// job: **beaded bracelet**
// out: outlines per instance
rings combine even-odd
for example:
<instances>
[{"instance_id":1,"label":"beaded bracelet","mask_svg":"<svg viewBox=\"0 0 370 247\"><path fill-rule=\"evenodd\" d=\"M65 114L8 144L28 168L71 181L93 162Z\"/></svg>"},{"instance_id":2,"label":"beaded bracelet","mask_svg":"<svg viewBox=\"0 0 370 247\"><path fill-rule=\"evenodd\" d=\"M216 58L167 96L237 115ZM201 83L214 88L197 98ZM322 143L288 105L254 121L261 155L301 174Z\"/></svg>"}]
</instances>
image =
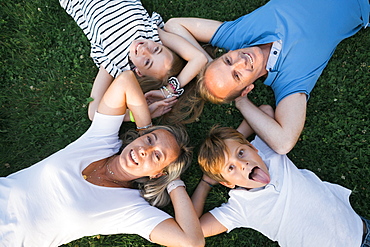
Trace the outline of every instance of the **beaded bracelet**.
<instances>
[{"instance_id":1,"label":"beaded bracelet","mask_svg":"<svg viewBox=\"0 0 370 247\"><path fill-rule=\"evenodd\" d=\"M129 111L130 120L131 122L135 122L134 115L133 117L132 111Z\"/></svg>"},{"instance_id":2,"label":"beaded bracelet","mask_svg":"<svg viewBox=\"0 0 370 247\"><path fill-rule=\"evenodd\" d=\"M184 92L184 89L180 87L180 84L177 78L175 77L170 77L168 81L168 82L171 86L177 96L181 96Z\"/></svg>"},{"instance_id":3,"label":"beaded bracelet","mask_svg":"<svg viewBox=\"0 0 370 247\"><path fill-rule=\"evenodd\" d=\"M172 94L166 86L164 86L160 89L162 89L161 91L165 98L170 98L174 96L179 96L176 94ZM163 89L169 94L166 96L165 95L163 91Z\"/></svg>"},{"instance_id":4,"label":"beaded bracelet","mask_svg":"<svg viewBox=\"0 0 370 247\"><path fill-rule=\"evenodd\" d=\"M150 127L152 127L152 123L149 124L143 127L138 127L137 125L136 129L138 130L142 130L147 129Z\"/></svg>"},{"instance_id":5,"label":"beaded bracelet","mask_svg":"<svg viewBox=\"0 0 370 247\"><path fill-rule=\"evenodd\" d=\"M186 187L185 183L181 180L173 180L175 181L171 181L167 186L167 191L169 195L170 193L170 192L180 186Z\"/></svg>"}]
</instances>

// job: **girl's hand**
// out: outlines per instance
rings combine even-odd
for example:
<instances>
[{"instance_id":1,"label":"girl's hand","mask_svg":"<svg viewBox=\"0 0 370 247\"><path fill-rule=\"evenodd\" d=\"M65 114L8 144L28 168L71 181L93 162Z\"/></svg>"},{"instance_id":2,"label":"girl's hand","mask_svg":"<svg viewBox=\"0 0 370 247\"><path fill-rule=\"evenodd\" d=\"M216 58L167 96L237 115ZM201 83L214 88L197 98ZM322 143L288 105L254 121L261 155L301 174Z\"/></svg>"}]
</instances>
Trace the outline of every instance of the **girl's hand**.
<instances>
[{"instance_id":1,"label":"girl's hand","mask_svg":"<svg viewBox=\"0 0 370 247\"><path fill-rule=\"evenodd\" d=\"M144 94L145 97L148 104L149 105L153 103L164 99L164 97L163 93L159 90L152 90Z\"/></svg>"},{"instance_id":2,"label":"girl's hand","mask_svg":"<svg viewBox=\"0 0 370 247\"><path fill-rule=\"evenodd\" d=\"M163 115L169 112L177 101L177 97L170 97L172 98L158 100L153 103L150 104L148 103L151 116L152 119Z\"/></svg>"}]
</instances>

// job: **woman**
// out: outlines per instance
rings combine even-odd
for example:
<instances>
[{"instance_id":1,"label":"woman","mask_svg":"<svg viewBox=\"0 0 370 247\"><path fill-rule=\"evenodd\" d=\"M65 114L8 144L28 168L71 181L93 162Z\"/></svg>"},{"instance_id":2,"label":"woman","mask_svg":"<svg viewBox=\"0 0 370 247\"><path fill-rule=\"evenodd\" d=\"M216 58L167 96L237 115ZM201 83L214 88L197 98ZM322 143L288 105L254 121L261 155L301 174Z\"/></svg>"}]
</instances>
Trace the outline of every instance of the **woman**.
<instances>
[{"instance_id":1,"label":"woman","mask_svg":"<svg viewBox=\"0 0 370 247\"><path fill-rule=\"evenodd\" d=\"M161 97L177 96L182 94L182 88L190 82L207 62L206 54L179 36L163 30L163 19L155 12L151 18L139 0L60 0L60 4L75 21L84 32L91 44L91 56L96 64L100 68L91 92L91 96L94 100L89 104L89 117L92 119L101 98L115 77L125 70L131 70L135 72L144 92L158 89L162 86L167 85L162 91ZM168 85L169 78L174 76L178 77L172 80L172 85ZM187 62L185 66L184 60Z\"/></svg>"},{"instance_id":2,"label":"woman","mask_svg":"<svg viewBox=\"0 0 370 247\"><path fill-rule=\"evenodd\" d=\"M135 78L131 71L125 71L114 81L102 99L91 126L80 138L63 149L32 166L0 179L0 246L57 246L85 236L100 234L135 233L151 241L164 245L204 245L204 241L197 217L181 180L176 180L191 161L191 153L187 145L187 136L185 132L168 127L150 127L150 116L146 101L138 83L132 83ZM142 135L125 146L120 154L116 154L121 145L118 132L127 108L134 113L138 128ZM171 198L176 216L172 219L168 214L151 205L162 206L166 204L168 195Z\"/></svg>"}]
</instances>

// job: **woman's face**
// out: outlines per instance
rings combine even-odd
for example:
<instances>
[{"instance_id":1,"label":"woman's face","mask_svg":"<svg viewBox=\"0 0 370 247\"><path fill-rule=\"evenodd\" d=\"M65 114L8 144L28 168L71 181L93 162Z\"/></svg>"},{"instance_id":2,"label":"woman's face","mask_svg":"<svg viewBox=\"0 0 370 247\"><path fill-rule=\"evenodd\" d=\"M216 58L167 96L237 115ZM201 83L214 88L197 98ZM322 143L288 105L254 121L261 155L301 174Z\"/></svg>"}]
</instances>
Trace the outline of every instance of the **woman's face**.
<instances>
[{"instance_id":1,"label":"woman's face","mask_svg":"<svg viewBox=\"0 0 370 247\"><path fill-rule=\"evenodd\" d=\"M124 148L119 159L120 165L125 172L133 176L133 179L146 176L156 177L161 174L164 168L177 159L180 153L180 149L173 135L166 130L159 129L136 139Z\"/></svg>"},{"instance_id":2,"label":"woman's face","mask_svg":"<svg viewBox=\"0 0 370 247\"><path fill-rule=\"evenodd\" d=\"M150 76L161 80L165 77L167 73L172 67L173 56L170 50L166 47L158 43L145 39L136 40L131 43L129 50L129 56L131 60L136 67L136 73L140 76Z\"/></svg>"}]
</instances>

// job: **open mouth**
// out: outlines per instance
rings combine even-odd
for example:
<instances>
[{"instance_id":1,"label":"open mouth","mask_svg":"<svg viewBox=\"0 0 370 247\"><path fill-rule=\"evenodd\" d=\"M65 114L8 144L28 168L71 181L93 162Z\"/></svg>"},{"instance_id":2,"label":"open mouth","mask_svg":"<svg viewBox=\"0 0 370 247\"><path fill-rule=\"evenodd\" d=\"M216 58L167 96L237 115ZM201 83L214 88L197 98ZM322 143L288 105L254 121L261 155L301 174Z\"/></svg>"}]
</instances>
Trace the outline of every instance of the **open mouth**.
<instances>
[{"instance_id":1,"label":"open mouth","mask_svg":"<svg viewBox=\"0 0 370 247\"><path fill-rule=\"evenodd\" d=\"M140 48L144 43L143 42L139 42L136 47L135 51L135 55L138 55L138 51Z\"/></svg>"},{"instance_id":2,"label":"open mouth","mask_svg":"<svg viewBox=\"0 0 370 247\"><path fill-rule=\"evenodd\" d=\"M248 59L250 63L252 66L253 68L253 60L250 54L248 53L244 53Z\"/></svg>"},{"instance_id":3,"label":"open mouth","mask_svg":"<svg viewBox=\"0 0 370 247\"><path fill-rule=\"evenodd\" d=\"M251 171L248 177L249 179L260 183L267 184L270 182L270 178L268 174L263 171L262 169L257 166L255 166Z\"/></svg>"},{"instance_id":4,"label":"open mouth","mask_svg":"<svg viewBox=\"0 0 370 247\"><path fill-rule=\"evenodd\" d=\"M130 153L130 157L132 161L138 165L138 160L133 150L131 150Z\"/></svg>"}]
</instances>

